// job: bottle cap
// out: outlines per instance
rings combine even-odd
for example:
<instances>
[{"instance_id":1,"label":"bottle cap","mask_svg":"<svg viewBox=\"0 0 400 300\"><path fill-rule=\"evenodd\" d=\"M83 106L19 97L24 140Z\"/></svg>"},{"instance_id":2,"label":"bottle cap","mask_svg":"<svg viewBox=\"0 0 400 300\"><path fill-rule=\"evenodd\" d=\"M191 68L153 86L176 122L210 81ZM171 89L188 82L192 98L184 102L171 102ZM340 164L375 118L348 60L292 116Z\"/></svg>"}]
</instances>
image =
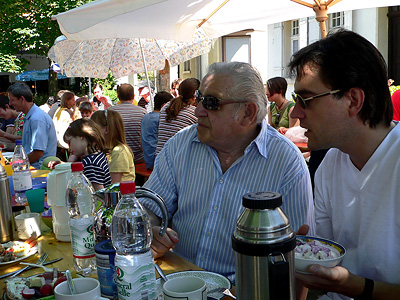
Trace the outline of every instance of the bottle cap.
<instances>
[{"instance_id":1,"label":"bottle cap","mask_svg":"<svg viewBox=\"0 0 400 300\"><path fill-rule=\"evenodd\" d=\"M22 145L22 140L16 140L15 143L17 145Z\"/></svg>"},{"instance_id":2,"label":"bottle cap","mask_svg":"<svg viewBox=\"0 0 400 300\"><path fill-rule=\"evenodd\" d=\"M135 187L136 189L135 182L131 181L125 181L120 183L120 190L121 194L130 194L135 193Z\"/></svg>"},{"instance_id":3,"label":"bottle cap","mask_svg":"<svg viewBox=\"0 0 400 300\"><path fill-rule=\"evenodd\" d=\"M71 166L71 170L72 172L76 172L83 171L83 166L82 162L74 162L76 163L72 163Z\"/></svg>"}]
</instances>

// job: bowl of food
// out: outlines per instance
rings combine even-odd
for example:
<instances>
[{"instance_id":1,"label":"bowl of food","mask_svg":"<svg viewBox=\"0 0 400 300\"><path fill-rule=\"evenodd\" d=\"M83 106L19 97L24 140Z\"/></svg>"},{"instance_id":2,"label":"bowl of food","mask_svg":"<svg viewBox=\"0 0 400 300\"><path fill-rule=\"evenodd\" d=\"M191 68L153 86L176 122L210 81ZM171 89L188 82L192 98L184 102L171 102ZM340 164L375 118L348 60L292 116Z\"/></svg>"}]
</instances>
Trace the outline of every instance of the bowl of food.
<instances>
[{"instance_id":1,"label":"bowl of food","mask_svg":"<svg viewBox=\"0 0 400 300\"><path fill-rule=\"evenodd\" d=\"M344 256L346 252L345 248L338 243L327 239L317 237L305 236L296 236L295 261L295 271L302 273L309 274L308 267L315 264L321 265L325 267L332 267L336 266L340 263Z\"/></svg>"},{"instance_id":2,"label":"bowl of food","mask_svg":"<svg viewBox=\"0 0 400 300\"><path fill-rule=\"evenodd\" d=\"M52 214L52 209L50 208L47 210L46 210L41 214L43 222L44 222L46 226L50 228L52 231L53 227Z\"/></svg>"}]
</instances>

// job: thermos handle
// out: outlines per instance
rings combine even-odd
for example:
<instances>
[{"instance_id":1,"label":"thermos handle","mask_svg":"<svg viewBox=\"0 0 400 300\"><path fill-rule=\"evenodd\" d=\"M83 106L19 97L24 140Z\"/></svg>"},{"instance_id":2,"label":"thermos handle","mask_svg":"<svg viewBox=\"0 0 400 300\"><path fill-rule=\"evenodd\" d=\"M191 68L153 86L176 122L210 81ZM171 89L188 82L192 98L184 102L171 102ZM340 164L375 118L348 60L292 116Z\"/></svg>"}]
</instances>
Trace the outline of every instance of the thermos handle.
<instances>
[{"instance_id":1,"label":"thermos handle","mask_svg":"<svg viewBox=\"0 0 400 300\"><path fill-rule=\"evenodd\" d=\"M281 252L274 252L268 255L268 261L269 269L268 267L269 277L270 296L269 300L290 300L290 287L289 268L289 264L286 260L284 256ZM280 257L280 260L276 260L277 257Z\"/></svg>"}]
</instances>

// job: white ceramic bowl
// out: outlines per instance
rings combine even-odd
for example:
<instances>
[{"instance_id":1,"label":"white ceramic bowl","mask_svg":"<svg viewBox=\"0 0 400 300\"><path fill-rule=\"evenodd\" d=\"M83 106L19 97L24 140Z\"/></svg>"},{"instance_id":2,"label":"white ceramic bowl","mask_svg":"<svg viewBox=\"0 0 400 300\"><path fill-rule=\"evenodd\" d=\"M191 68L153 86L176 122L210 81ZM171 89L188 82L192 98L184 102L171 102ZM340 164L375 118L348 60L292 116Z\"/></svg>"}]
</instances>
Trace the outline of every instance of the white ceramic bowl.
<instances>
[{"instance_id":1,"label":"white ceramic bowl","mask_svg":"<svg viewBox=\"0 0 400 300\"><path fill-rule=\"evenodd\" d=\"M297 236L297 241L308 242L312 242L313 240L321 242L321 243L334 248L340 253L340 256L336 258L316 259L311 259L295 257L295 268L296 272L304 273L309 275L308 267L315 264L321 265L325 267L332 267L337 266L345 255L346 251L344 247L338 243L327 239L317 237L305 236Z\"/></svg>"}]
</instances>

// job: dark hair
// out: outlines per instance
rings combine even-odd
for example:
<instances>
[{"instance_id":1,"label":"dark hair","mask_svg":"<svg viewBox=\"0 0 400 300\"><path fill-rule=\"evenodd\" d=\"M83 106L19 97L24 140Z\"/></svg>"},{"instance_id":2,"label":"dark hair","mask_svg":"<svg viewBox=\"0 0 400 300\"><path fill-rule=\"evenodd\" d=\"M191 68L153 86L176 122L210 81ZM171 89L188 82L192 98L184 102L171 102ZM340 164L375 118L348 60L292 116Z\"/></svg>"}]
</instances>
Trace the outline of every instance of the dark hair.
<instances>
[{"instance_id":1,"label":"dark hair","mask_svg":"<svg viewBox=\"0 0 400 300\"><path fill-rule=\"evenodd\" d=\"M79 105L79 109L82 113L82 111L88 111L92 112L93 110L92 104L88 101L84 101Z\"/></svg>"},{"instance_id":2,"label":"dark hair","mask_svg":"<svg viewBox=\"0 0 400 300\"><path fill-rule=\"evenodd\" d=\"M267 81L267 85L270 96L271 96L277 93L283 95L281 96L285 97L287 89L287 82L285 78L281 77L273 77L275 78L271 78Z\"/></svg>"},{"instance_id":3,"label":"dark hair","mask_svg":"<svg viewBox=\"0 0 400 300\"><path fill-rule=\"evenodd\" d=\"M93 88L93 92L98 86L103 92L103 88L101 84L97 83L96 83Z\"/></svg>"},{"instance_id":4,"label":"dark hair","mask_svg":"<svg viewBox=\"0 0 400 300\"><path fill-rule=\"evenodd\" d=\"M0 108L3 108L4 110L8 107L10 107L9 102L9 100L7 96L0 96Z\"/></svg>"},{"instance_id":5,"label":"dark hair","mask_svg":"<svg viewBox=\"0 0 400 300\"><path fill-rule=\"evenodd\" d=\"M194 92L198 89L200 85L200 81L195 78L190 78L183 80L178 89L179 93L178 97L171 100L170 105L166 110L166 121L169 122L172 120L177 118L177 116L182 109L190 104L189 100L194 97Z\"/></svg>"},{"instance_id":6,"label":"dark hair","mask_svg":"<svg viewBox=\"0 0 400 300\"><path fill-rule=\"evenodd\" d=\"M393 108L389 90L387 85L388 79L387 70L387 66L382 55L375 46L363 37L356 33L346 30L340 30L334 33L329 33L327 37L316 42L300 50L292 56L289 66L291 74L296 74L297 80L302 78L304 74L304 67L307 65L312 68L318 68L320 77L323 82L333 90L339 89L342 91L334 95L338 98L342 97L346 91L354 87L360 88L364 91L365 99L362 107L359 113L361 120L370 127L374 128L380 124L390 126L393 114Z\"/></svg>"},{"instance_id":7,"label":"dark hair","mask_svg":"<svg viewBox=\"0 0 400 300\"><path fill-rule=\"evenodd\" d=\"M103 137L100 129L96 123L92 120L88 119L82 119L78 119L72 122L67 129L64 134L64 140L66 143L66 137L83 137L87 140L88 144L87 146L88 154L91 154L100 151L107 153L110 151L106 146L104 137Z\"/></svg>"},{"instance_id":8,"label":"dark hair","mask_svg":"<svg viewBox=\"0 0 400 300\"><path fill-rule=\"evenodd\" d=\"M127 83L126 83L118 86L117 90L118 98L122 101L129 101L133 99L134 99L134 89L132 85Z\"/></svg>"},{"instance_id":9,"label":"dark hair","mask_svg":"<svg viewBox=\"0 0 400 300\"><path fill-rule=\"evenodd\" d=\"M173 82L171 84L171 89L172 89L176 88L177 84L179 87L180 83L184 80L181 78L180 78L173 80Z\"/></svg>"},{"instance_id":10,"label":"dark hair","mask_svg":"<svg viewBox=\"0 0 400 300\"><path fill-rule=\"evenodd\" d=\"M76 99L76 107L77 107L79 108L81 103L85 102L89 102L89 101L88 97L84 96L82 97L80 97Z\"/></svg>"},{"instance_id":11,"label":"dark hair","mask_svg":"<svg viewBox=\"0 0 400 300\"><path fill-rule=\"evenodd\" d=\"M17 98L24 97L27 102L33 102L33 95L31 90L27 84L22 82L16 82L7 89L7 92L12 94Z\"/></svg>"},{"instance_id":12,"label":"dark hair","mask_svg":"<svg viewBox=\"0 0 400 300\"><path fill-rule=\"evenodd\" d=\"M56 100L54 96L49 96L46 102L47 104L51 106L52 105L56 102Z\"/></svg>"},{"instance_id":13,"label":"dark hair","mask_svg":"<svg viewBox=\"0 0 400 300\"><path fill-rule=\"evenodd\" d=\"M173 96L169 93L165 91L161 91L156 94L154 98L154 110L160 110L164 104L168 102L172 99L173 99Z\"/></svg>"}]
</instances>

